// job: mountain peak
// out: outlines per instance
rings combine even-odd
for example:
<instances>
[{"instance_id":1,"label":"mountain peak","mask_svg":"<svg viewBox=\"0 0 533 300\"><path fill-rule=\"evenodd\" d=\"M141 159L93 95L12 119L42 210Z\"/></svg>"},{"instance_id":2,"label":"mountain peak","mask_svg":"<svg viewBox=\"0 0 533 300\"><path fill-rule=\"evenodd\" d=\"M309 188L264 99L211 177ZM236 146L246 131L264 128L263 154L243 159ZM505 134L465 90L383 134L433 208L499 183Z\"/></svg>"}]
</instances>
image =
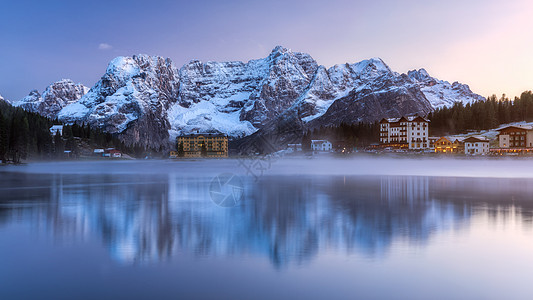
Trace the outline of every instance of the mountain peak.
<instances>
[{"instance_id":1,"label":"mountain peak","mask_svg":"<svg viewBox=\"0 0 533 300\"><path fill-rule=\"evenodd\" d=\"M424 68L421 68L417 70L409 70L407 74L410 79L417 82L421 82L434 81L434 80Z\"/></svg>"},{"instance_id":2,"label":"mountain peak","mask_svg":"<svg viewBox=\"0 0 533 300\"><path fill-rule=\"evenodd\" d=\"M130 77L139 73L139 67L135 61L136 60L132 57L120 56L115 58L109 63L107 68L106 73L119 74L123 76L128 76Z\"/></svg>"},{"instance_id":3,"label":"mountain peak","mask_svg":"<svg viewBox=\"0 0 533 300\"><path fill-rule=\"evenodd\" d=\"M466 85L452 84L431 78L424 69L410 71L408 75L393 72L381 58L375 57L352 64L336 65L328 69L321 67L308 53L294 52L282 46L276 46L267 57L243 62L201 62L195 59L179 68L175 67L170 59L142 54L116 57L110 62L104 75L90 90L69 80L63 80L50 86L41 95L36 90L16 105L69 123L84 122L118 135L127 144L139 144L156 147L164 143L172 144L176 136L198 131L225 133L234 138L248 136L259 130L272 126L284 116L296 114L301 126L327 125L338 120L349 122L372 121L386 116L399 114L398 107L402 107L401 114L417 112L427 112L437 107L453 105L455 101L472 102L483 98L470 91ZM371 103L378 98L383 109ZM375 99L365 105L367 99Z\"/></svg>"},{"instance_id":4,"label":"mountain peak","mask_svg":"<svg viewBox=\"0 0 533 300\"><path fill-rule=\"evenodd\" d=\"M291 51L289 50L291 49L288 49L280 45L279 45L275 47L274 47L272 51L271 50L271 55L277 53L283 54Z\"/></svg>"},{"instance_id":5,"label":"mountain peak","mask_svg":"<svg viewBox=\"0 0 533 300\"><path fill-rule=\"evenodd\" d=\"M394 73L390 68L381 58L376 57L365 60L361 61L350 66L355 73L365 77L370 78L378 77L384 74L388 74L392 76Z\"/></svg>"},{"instance_id":6,"label":"mountain peak","mask_svg":"<svg viewBox=\"0 0 533 300\"><path fill-rule=\"evenodd\" d=\"M61 109L66 106L77 101L88 92L88 88L80 84L75 84L71 79L62 79L62 80L55 82L48 86L42 94L36 90L32 90L29 95L14 103L15 106L19 106L28 111L37 112L47 117L55 118Z\"/></svg>"}]
</instances>

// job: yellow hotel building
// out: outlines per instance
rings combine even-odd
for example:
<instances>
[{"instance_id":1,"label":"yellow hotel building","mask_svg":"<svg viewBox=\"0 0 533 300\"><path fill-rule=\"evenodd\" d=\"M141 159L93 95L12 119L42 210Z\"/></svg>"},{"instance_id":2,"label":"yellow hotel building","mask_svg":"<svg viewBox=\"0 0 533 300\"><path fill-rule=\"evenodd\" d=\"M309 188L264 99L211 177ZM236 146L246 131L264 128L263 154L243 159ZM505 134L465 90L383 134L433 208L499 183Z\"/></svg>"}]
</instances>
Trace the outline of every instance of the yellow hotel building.
<instances>
[{"instance_id":1,"label":"yellow hotel building","mask_svg":"<svg viewBox=\"0 0 533 300\"><path fill-rule=\"evenodd\" d=\"M190 134L192 135L179 136L177 139L177 145L183 144L184 153L184 157L202 157L202 148L206 149L205 150L205 157L228 157L228 137L223 135L217 134Z\"/></svg>"}]
</instances>

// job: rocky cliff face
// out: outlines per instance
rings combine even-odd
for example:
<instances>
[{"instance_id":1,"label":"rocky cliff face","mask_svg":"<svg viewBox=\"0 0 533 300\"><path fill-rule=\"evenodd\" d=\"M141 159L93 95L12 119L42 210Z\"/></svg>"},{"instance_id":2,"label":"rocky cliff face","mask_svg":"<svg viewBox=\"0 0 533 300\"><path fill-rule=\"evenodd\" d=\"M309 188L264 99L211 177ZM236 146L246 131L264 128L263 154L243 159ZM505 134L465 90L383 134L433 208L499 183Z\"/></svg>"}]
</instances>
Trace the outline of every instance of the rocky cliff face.
<instances>
[{"instance_id":1,"label":"rocky cliff face","mask_svg":"<svg viewBox=\"0 0 533 300\"><path fill-rule=\"evenodd\" d=\"M430 76L425 69L409 71L407 75L415 83L432 105L433 108L438 109L436 108L451 107L456 102L460 102L465 105L477 101L484 101L485 98L472 92L468 85L457 82L449 83L449 82L436 79Z\"/></svg>"},{"instance_id":2,"label":"rocky cliff face","mask_svg":"<svg viewBox=\"0 0 533 300\"><path fill-rule=\"evenodd\" d=\"M352 64L336 65L328 69L317 64L310 55L293 51L277 46L266 58L242 62L202 62L194 60L177 69L170 60L159 57L142 55L130 57L118 57L111 62L102 78L85 94L82 86L76 88L73 83L53 84L41 96L36 90L16 104L26 109L39 112L50 117L57 117L66 122L85 122L119 135L128 145L137 143L157 147L162 144L172 144L177 135L199 132L222 132L234 138L280 134L280 125L289 120L301 131L315 126L378 120L382 118L418 113L424 115L437 107L450 106L457 101L466 102L480 101L485 98L471 92L468 86L457 83L452 84L433 78L423 69L401 74L394 72L378 57Z\"/></svg>"},{"instance_id":3,"label":"rocky cliff face","mask_svg":"<svg viewBox=\"0 0 533 300\"><path fill-rule=\"evenodd\" d=\"M427 115L432 109L430 102L426 100L423 93L414 85L397 86L392 82L387 82L378 90L366 88L351 91L345 96L335 101L328 109L324 115L309 122L308 127L315 127L333 125L339 125L343 123L373 122L381 119L385 116L392 117L399 117L407 115L416 114L423 116Z\"/></svg>"},{"instance_id":4,"label":"rocky cliff face","mask_svg":"<svg viewBox=\"0 0 533 300\"><path fill-rule=\"evenodd\" d=\"M41 94L36 90L31 91L28 96L27 96L15 104L28 111L35 112L47 117L55 118L62 108L79 100L84 95L85 95L89 89L81 84L76 84L70 80L64 79L54 83L47 87L45 91Z\"/></svg>"},{"instance_id":5,"label":"rocky cliff face","mask_svg":"<svg viewBox=\"0 0 533 300\"><path fill-rule=\"evenodd\" d=\"M170 125L167 118L167 110L177 101L180 83L178 73L171 60L143 55L129 57L118 57L111 62L102 78L78 101L64 107L58 114L58 118L68 123L77 122L85 122L103 129L110 133L119 134L129 145L138 143L148 146L158 146L168 140L168 132Z\"/></svg>"}]
</instances>

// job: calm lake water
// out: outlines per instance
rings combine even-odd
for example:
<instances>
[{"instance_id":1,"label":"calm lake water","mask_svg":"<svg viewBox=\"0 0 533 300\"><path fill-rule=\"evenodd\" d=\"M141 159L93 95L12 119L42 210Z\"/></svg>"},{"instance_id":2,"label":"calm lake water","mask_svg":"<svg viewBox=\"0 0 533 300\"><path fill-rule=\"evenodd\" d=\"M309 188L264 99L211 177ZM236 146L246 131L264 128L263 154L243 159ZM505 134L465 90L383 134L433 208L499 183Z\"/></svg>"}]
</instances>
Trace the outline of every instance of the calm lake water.
<instances>
[{"instance_id":1,"label":"calm lake water","mask_svg":"<svg viewBox=\"0 0 533 300\"><path fill-rule=\"evenodd\" d=\"M330 299L533 299L533 179L464 178L429 176L304 176L264 175L259 178L242 175L203 176L184 170L134 174L134 172L103 173L35 172L0 171L0 299Z\"/></svg>"}]
</instances>

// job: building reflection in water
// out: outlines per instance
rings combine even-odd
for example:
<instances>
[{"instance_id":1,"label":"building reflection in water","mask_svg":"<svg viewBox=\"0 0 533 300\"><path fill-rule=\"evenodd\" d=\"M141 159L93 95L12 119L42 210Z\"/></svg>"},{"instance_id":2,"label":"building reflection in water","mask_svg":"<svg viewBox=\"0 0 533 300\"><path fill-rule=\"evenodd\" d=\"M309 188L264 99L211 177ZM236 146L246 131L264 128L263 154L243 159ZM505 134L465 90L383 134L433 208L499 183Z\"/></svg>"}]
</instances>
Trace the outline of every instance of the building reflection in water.
<instances>
[{"instance_id":1,"label":"building reflection in water","mask_svg":"<svg viewBox=\"0 0 533 300\"><path fill-rule=\"evenodd\" d=\"M275 267L280 268L292 264L302 264L327 251L363 254L370 258L386 255L396 240L417 246L428 244L433 234L448 230L464 230L474 215L486 214L493 223L506 222L518 215L523 226L531 226L533 207L531 200L533 186L529 180L417 177L265 177L258 181L244 179L244 198L239 206L228 208L218 207L210 199L209 192L210 178L189 178L176 174L155 176L129 175L46 175L8 174L0 185L0 224L26 223L59 241L71 243L96 238L102 242L115 260L128 264L170 260L174 255L219 256L266 256Z\"/></svg>"}]
</instances>

